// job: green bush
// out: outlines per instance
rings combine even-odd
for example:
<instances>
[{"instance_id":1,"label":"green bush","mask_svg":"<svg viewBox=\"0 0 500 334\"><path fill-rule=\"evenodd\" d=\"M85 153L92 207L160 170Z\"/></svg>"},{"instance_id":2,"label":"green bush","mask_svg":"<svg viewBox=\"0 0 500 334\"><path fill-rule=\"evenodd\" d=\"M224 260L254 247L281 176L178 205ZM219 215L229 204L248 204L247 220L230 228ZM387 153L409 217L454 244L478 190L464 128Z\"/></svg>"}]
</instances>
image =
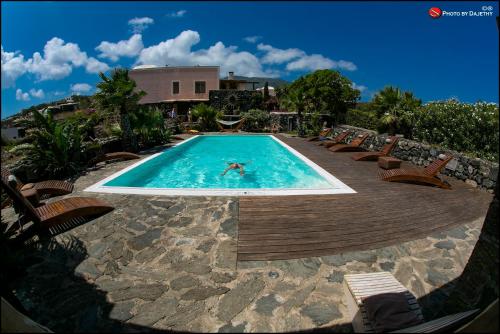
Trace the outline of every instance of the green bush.
<instances>
[{"instance_id":1,"label":"green bush","mask_svg":"<svg viewBox=\"0 0 500 334\"><path fill-rule=\"evenodd\" d=\"M197 118L201 127L203 131L213 131L217 129L216 119L220 117L222 113L213 107L207 105L202 103L195 106L192 111L192 115Z\"/></svg>"},{"instance_id":2,"label":"green bush","mask_svg":"<svg viewBox=\"0 0 500 334\"><path fill-rule=\"evenodd\" d=\"M138 139L140 145L144 147L149 147L164 144L170 141L171 132L166 128L164 119L161 111L157 108L144 107L139 109L135 112L130 114L130 120L131 126Z\"/></svg>"},{"instance_id":3,"label":"green bush","mask_svg":"<svg viewBox=\"0 0 500 334\"><path fill-rule=\"evenodd\" d=\"M245 118L244 123L242 127L244 131L255 132L260 132L265 129L270 127L270 117L269 112L258 109L252 109L242 113L242 118Z\"/></svg>"},{"instance_id":4,"label":"green bush","mask_svg":"<svg viewBox=\"0 0 500 334\"><path fill-rule=\"evenodd\" d=\"M375 112L366 110L358 109L351 109L347 112L346 119L346 123L350 125L367 129L373 130L377 130L378 119Z\"/></svg>"},{"instance_id":5,"label":"green bush","mask_svg":"<svg viewBox=\"0 0 500 334\"><path fill-rule=\"evenodd\" d=\"M461 103L455 100L449 100L429 103L419 108L414 116L413 139L439 145L454 150L470 153L491 160L498 161L499 155L499 110L497 105L479 102L473 104L465 103Z\"/></svg>"}]
</instances>

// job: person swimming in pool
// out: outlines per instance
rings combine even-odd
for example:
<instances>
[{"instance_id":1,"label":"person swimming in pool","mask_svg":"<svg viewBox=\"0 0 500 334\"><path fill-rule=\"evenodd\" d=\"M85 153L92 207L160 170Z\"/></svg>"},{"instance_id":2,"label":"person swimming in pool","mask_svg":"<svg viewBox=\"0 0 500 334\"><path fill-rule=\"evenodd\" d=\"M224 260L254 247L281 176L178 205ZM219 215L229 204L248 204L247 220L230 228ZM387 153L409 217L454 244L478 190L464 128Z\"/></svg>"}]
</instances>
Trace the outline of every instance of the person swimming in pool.
<instances>
[{"instance_id":1,"label":"person swimming in pool","mask_svg":"<svg viewBox=\"0 0 500 334\"><path fill-rule=\"evenodd\" d=\"M235 169L239 169L241 177L242 176L244 175L244 167L246 163L240 163L232 162L228 162L229 166L220 174L223 176L230 170Z\"/></svg>"}]
</instances>

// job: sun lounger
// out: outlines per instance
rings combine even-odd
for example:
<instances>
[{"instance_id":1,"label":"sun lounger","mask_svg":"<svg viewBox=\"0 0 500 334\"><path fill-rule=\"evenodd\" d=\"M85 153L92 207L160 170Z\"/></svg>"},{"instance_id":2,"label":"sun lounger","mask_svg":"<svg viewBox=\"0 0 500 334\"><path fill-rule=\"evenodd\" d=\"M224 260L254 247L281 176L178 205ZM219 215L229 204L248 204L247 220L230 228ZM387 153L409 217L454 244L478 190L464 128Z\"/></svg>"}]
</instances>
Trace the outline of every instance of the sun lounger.
<instances>
[{"instance_id":1,"label":"sun lounger","mask_svg":"<svg viewBox=\"0 0 500 334\"><path fill-rule=\"evenodd\" d=\"M324 139L332 132L332 128L325 128L324 130L320 131L319 135L308 138L308 141L316 141Z\"/></svg>"},{"instance_id":2,"label":"sun lounger","mask_svg":"<svg viewBox=\"0 0 500 334\"><path fill-rule=\"evenodd\" d=\"M75 218L93 218L104 214L114 209L111 205L99 199L87 197L74 197L62 199L51 203L40 206L35 208L16 188L12 186L2 178L1 182L3 187L7 194L17 206L20 215L23 217L24 223L31 221L34 223L34 227L37 232L43 232L57 225L66 223Z\"/></svg>"},{"instance_id":3,"label":"sun lounger","mask_svg":"<svg viewBox=\"0 0 500 334\"><path fill-rule=\"evenodd\" d=\"M115 152L111 153L107 153L102 155L100 155L93 159L89 162L90 165L94 165L100 162L101 162L118 159L129 160L135 159L139 159L142 158L138 155L133 153L127 152Z\"/></svg>"},{"instance_id":4,"label":"sun lounger","mask_svg":"<svg viewBox=\"0 0 500 334\"><path fill-rule=\"evenodd\" d=\"M42 198L46 197L62 195L68 194L73 191L73 183L57 180L50 180L33 183L23 184L18 179L17 184L18 190L22 191L30 189L35 189ZM6 183L8 178L12 173L7 168L3 167L1 168L2 178Z\"/></svg>"},{"instance_id":5,"label":"sun lounger","mask_svg":"<svg viewBox=\"0 0 500 334\"><path fill-rule=\"evenodd\" d=\"M361 152L354 154L351 158L356 161L374 161L378 160L379 157L388 156L389 154L392 150L397 142L399 138L400 137L394 136L387 138L387 142L384 146L381 151L375 152Z\"/></svg>"},{"instance_id":6,"label":"sun lounger","mask_svg":"<svg viewBox=\"0 0 500 334\"><path fill-rule=\"evenodd\" d=\"M423 323L405 328L392 329L393 332L410 333L446 332L457 328L462 324L472 318L480 310L473 310L457 314L447 316L427 322L423 322L424 320L420 306L411 292L406 289L390 272L376 272L374 273L347 275L344 276L343 287L347 300L347 304L354 331L361 333L374 333L377 326L371 318L365 305L368 297L379 296L383 294L401 294L407 301L406 310L399 310L403 314L410 315L413 313L415 318ZM394 310L397 315L398 310Z\"/></svg>"},{"instance_id":7,"label":"sun lounger","mask_svg":"<svg viewBox=\"0 0 500 334\"><path fill-rule=\"evenodd\" d=\"M351 131L344 130L335 137L331 139L327 139L323 141L321 141L318 145L327 147L328 148L335 145L341 144L347 137L351 132Z\"/></svg>"},{"instance_id":8,"label":"sun lounger","mask_svg":"<svg viewBox=\"0 0 500 334\"><path fill-rule=\"evenodd\" d=\"M367 132L366 134L361 134L359 135L348 144L339 144L328 148L330 151L335 152L348 152L361 151L365 151L365 149L360 146L366 139L368 136Z\"/></svg>"},{"instance_id":9,"label":"sun lounger","mask_svg":"<svg viewBox=\"0 0 500 334\"><path fill-rule=\"evenodd\" d=\"M394 182L405 182L438 186L438 187L446 189L451 189L451 186L447 183L441 180L437 175L447 164L453 157L452 156L443 154L429 165L423 169L411 168L404 168L379 171L379 178L385 181Z\"/></svg>"}]
</instances>

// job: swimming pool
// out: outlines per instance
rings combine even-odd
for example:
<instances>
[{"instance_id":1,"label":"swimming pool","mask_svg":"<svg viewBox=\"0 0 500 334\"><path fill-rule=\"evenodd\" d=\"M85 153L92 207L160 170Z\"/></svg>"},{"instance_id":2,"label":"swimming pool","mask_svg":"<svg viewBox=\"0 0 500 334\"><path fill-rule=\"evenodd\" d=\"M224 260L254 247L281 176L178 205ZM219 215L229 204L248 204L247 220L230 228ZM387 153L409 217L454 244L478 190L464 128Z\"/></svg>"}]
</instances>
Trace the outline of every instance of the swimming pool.
<instances>
[{"instance_id":1,"label":"swimming pool","mask_svg":"<svg viewBox=\"0 0 500 334\"><path fill-rule=\"evenodd\" d=\"M339 194L356 192L326 171L298 152L275 137L268 135L202 135L188 139L171 148L142 160L110 176L86 189L84 191L115 193L158 195L243 196L264 195ZM244 176L240 175L239 170L229 170L223 177L221 173L228 167L230 162L244 163Z\"/></svg>"}]
</instances>

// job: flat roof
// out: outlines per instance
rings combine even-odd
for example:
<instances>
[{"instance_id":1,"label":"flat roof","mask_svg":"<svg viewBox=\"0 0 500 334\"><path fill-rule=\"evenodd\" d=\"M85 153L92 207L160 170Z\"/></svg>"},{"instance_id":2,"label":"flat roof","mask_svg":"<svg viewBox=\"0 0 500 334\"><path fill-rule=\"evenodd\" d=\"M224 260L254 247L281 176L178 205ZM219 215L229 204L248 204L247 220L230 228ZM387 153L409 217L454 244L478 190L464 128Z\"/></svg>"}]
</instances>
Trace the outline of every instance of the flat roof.
<instances>
[{"instance_id":1,"label":"flat roof","mask_svg":"<svg viewBox=\"0 0 500 334\"><path fill-rule=\"evenodd\" d=\"M131 71L139 71L156 70L175 69L184 69L203 68L211 68L218 69L221 67L219 66L205 66L198 65L194 66L160 66L154 67L136 68L132 68Z\"/></svg>"}]
</instances>

